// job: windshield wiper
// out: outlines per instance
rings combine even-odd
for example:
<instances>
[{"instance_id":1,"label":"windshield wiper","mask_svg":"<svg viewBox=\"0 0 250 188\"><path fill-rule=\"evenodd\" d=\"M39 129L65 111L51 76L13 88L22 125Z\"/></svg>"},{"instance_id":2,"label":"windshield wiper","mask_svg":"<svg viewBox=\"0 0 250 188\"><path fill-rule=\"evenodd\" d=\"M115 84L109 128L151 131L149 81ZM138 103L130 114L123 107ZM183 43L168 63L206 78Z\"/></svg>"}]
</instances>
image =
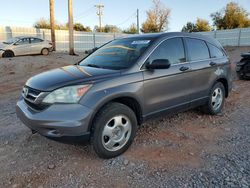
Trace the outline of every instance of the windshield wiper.
<instances>
[{"instance_id":1,"label":"windshield wiper","mask_svg":"<svg viewBox=\"0 0 250 188\"><path fill-rule=\"evenodd\" d=\"M97 68L102 68L100 66L93 64L87 64L87 66Z\"/></svg>"}]
</instances>

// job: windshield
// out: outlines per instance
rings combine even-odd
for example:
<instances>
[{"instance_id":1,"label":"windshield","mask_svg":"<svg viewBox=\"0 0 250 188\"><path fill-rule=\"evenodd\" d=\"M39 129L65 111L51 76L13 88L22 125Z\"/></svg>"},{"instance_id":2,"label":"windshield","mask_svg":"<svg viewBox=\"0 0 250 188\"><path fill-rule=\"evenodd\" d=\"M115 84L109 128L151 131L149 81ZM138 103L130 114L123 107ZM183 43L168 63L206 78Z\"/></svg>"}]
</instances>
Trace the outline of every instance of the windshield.
<instances>
[{"instance_id":1,"label":"windshield","mask_svg":"<svg viewBox=\"0 0 250 188\"><path fill-rule=\"evenodd\" d=\"M128 68L135 63L138 59L144 52L152 42L152 40L144 39L139 38L141 39L121 39L115 40L105 45L87 57L78 64L82 66L87 66L99 68L108 69L119 70Z\"/></svg>"},{"instance_id":2,"label":"windshield","mask_svg":"<svg viewBox=\"0 0 250 188\"><path fill-rule=\"evenodd\" d=\"M16 42L20 39L16 37L17 38L11 38L4 42L2 43L7 44L11 44Z\"/></svg>"}]
</instances>

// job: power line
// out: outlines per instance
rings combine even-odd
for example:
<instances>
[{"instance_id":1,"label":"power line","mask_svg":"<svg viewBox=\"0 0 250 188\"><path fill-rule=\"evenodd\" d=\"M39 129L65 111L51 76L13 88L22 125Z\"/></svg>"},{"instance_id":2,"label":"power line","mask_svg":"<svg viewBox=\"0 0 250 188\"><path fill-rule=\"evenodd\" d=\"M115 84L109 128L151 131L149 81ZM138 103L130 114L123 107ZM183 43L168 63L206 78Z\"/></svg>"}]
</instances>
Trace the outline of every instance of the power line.
<instances>
[{"instance_id":1,"label":"power line","mask_svg":"<svg viewBox=\"0 0 250 188\"><path fill-rule=\"evenodd\" d=\"M80 19L78 18L82 17L91 11L93 11L91 10L95 8L94 7L90 7L90 8L80 13L75 16L75 19Z\"/></svg>"},{"instance_id":2,"label":"power line","mask_svg":"<svg viewBox=\"0 0 250 188\"><path fill-rule=\"evenodd\" d=\"M129 21L129 20L137 15L137 12L135 12L131 15L125 20L119 24L115 25L117 26L120 26L124 24Z\"/></svg>"}]
</instances>

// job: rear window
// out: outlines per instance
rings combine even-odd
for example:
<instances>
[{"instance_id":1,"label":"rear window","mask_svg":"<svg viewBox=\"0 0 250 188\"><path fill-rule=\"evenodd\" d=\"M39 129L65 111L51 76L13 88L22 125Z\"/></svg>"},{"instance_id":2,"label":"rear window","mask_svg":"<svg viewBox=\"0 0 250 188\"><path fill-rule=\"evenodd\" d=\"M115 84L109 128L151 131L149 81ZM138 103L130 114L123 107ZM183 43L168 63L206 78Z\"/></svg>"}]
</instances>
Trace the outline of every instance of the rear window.
<instances>
[{"instance_id":1,"label":"rear window","mask_svg":"<svg viewBox=\"0 0 250 188\"><path fill-rule=\"evenodd\" d=\"M203 40L196 39L186 38L187 46L189 54L190 60L192 61L196 61L201 60L208 59L210 58L209 51L206 44Z\"/></svg>"},{"instance_id":2,"label":"rear window","mask_svg":"<svg viewBox=\"0 0 250 188\"><path fill-rule=\"evenodd\" d=\"M209 43L207 43L210 51L210 54L211 58L219 58L224 56L224 53L217 47Z\"/></svg>"}]
</instances>

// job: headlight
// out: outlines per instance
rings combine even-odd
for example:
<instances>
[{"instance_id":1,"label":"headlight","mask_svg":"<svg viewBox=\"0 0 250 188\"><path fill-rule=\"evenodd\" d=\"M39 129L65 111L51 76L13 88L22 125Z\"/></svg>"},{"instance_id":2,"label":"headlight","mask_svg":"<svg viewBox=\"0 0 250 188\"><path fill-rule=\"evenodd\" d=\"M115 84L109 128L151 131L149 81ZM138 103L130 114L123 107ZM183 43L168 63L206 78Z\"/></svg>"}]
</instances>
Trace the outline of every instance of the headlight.
<instances>
[{"instance_id":1,"label":"headlight","mask_svg":"<svg viewBox=\"0 0 250 188\"><path fill-rule=\"evenodd\" d=\"M43 103L53 104L54 103L77 103L84 94L88 91L91 86L92 85L79 85L75 86L71 86L58 89L54 91L49 94L43 99Z\"/></svg>"}]
</instances>

